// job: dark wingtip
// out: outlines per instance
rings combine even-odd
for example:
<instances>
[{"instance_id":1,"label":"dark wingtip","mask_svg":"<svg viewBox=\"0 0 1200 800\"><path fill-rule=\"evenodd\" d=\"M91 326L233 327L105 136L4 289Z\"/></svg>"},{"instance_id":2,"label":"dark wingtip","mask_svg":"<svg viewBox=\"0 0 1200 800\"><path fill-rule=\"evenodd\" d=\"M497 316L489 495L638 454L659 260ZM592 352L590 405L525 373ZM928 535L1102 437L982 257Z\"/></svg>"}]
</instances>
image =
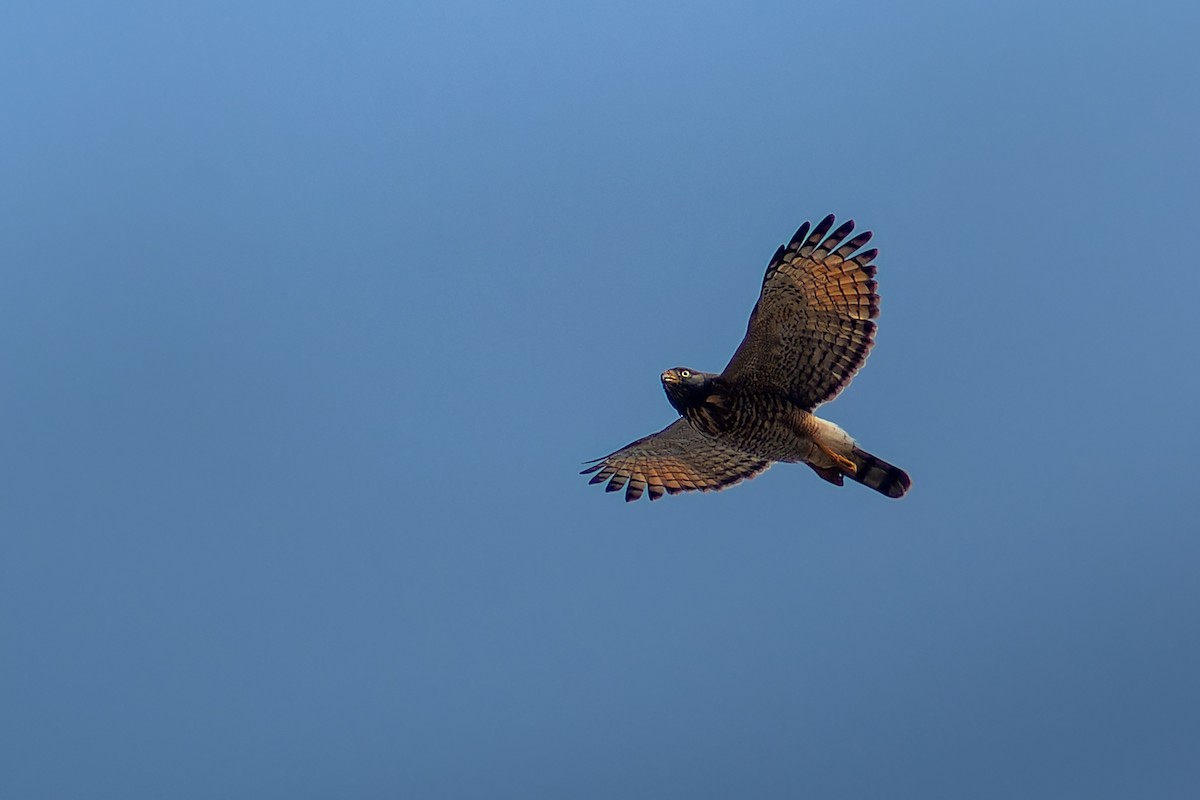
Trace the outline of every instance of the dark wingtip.
<instances>
[{"instance_id":1,"label":"dark wingtip","mask_svg":"<svg viewBox=\"0 0 1200 800\"><path fill-rule=\"evenodd\" d=\"M808 244L815 246L823 239L830 229L835 221L835 215L829 214L821 220L813 230L808 239Z\"/></svg>"},{"instance_id":2,"label":"dark wingtip","mask_svg":"<svg viewBox=\"0 0 1200 800\"><path fill-rule=\"evenodd\" d=\"M805 221L798 229L787 245L790 248L802 244L810 229L810 221Z\"/></svg>"},{"instance_id":3,"label":"dark wingtip","mask_svg":"<svg viewBox=\"0 0 1200 800\"><path fill-rule=\"evenodd\" d=\"M877 257L879 252L878 248L873 248L860 252L853 260L861 266L865 267Z\"/></svg>"},{"instance_id":4,"label":"dark wingtip","mask_svg":"<svg viewBox=\"0 0 1200 800\"><path fill-rule=\"evenodd\" d=\"M839 254L843 254L843 257L847 257L854 252L868 243L871 239L873 235L871 231L864 231L859 233L844 244L838 250Z\"/></svg>"}]
</instances>

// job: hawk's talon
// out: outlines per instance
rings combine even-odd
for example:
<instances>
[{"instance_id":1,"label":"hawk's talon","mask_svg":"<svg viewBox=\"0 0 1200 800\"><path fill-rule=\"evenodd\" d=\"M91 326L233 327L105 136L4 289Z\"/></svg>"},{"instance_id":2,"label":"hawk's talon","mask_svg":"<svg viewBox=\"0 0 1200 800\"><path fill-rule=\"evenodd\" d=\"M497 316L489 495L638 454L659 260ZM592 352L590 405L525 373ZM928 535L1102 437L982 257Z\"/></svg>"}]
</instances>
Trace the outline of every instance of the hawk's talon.
<instances>
[{"instance_id":1,"label":"hawk's talon","mask_svg":"<svg viewBox=\"0 0 1200 800\"><path fill-rule=\"evenodd\" d=\"M838 467L852 477L857 474L858 467L853 461L844 457L830 449L823 444L817 443L818 449L836 463Z\"/></svg>"}]
</instances>

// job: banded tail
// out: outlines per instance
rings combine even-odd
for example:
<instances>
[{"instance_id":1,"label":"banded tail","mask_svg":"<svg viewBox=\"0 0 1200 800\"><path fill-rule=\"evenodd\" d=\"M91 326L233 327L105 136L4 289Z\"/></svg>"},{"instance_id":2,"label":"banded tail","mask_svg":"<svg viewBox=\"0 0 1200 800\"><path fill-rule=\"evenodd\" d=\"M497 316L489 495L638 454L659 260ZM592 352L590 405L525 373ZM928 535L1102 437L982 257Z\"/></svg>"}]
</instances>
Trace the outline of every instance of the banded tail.
<instances>
[{"instance_id":1,"label":"banded tail","mask_svg":"<svg viewBox=\"0 0 1200 800\"><path fill-rule=\"evenodd\" d=\"M846 473L846 477L892 498L901 498L911 486L911 479L905 471L855 446L853 450L852 459L859 466L855 474Z\"/></svg>"}]
</instances>

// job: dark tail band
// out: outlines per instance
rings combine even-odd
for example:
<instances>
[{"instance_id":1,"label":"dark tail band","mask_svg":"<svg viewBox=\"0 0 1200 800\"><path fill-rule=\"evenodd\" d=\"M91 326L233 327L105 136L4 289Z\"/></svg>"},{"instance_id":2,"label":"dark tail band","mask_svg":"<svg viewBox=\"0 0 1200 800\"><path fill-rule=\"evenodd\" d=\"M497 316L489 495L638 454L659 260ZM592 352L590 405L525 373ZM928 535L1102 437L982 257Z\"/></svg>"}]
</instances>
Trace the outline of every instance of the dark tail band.
<instances>
[{"instance_id":1,"label":"dark tail band","mask_svg":"<svg viewBox=\"0 0 1200 800\"><path fill-rule=\"evenodd\" d=\"M905 471L855 446L852 458L859 467L854 475L847 473L847 477L892 498L902 497L911 487L911 479Z\"/></svg>"}]
</instances>

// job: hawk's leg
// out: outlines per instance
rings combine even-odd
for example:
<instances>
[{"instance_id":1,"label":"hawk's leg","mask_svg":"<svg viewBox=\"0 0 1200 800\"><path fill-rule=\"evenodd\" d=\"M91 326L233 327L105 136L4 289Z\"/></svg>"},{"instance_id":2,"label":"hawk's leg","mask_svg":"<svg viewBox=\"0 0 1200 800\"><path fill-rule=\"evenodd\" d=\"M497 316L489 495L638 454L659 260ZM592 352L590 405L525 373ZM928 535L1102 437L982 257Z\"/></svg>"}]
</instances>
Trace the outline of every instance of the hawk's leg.
<instances>
[{"instance_id":1,"label":"hawk's leg","mask_svg":"<svg viewBox=\"0 0 1200 800\"><path fill-rule=\"evenodd\" d=\"M840 455L819 441L814 442L820 451L830 458L843 470L848 474L852 476L856 474L858 467L854 462Z\"/></svg>"}]
</instances>

